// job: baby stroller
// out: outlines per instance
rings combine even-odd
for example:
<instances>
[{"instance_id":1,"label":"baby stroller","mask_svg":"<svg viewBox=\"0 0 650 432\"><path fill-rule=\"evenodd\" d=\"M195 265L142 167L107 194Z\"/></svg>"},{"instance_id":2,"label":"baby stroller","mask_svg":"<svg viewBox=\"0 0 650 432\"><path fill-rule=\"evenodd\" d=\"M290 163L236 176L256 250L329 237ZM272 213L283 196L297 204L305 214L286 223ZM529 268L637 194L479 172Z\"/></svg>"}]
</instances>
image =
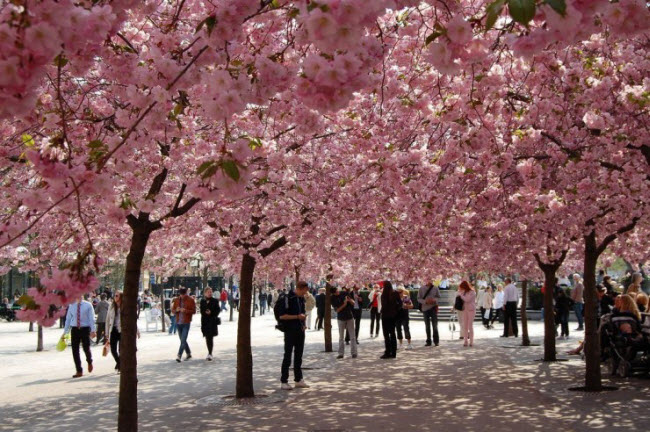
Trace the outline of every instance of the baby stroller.
<instances>
[{"instance_id":1,"label":"baby stroller","mask_svg":"<svg viewBox=\"0 0 650 432\"><path fill-rule=\"evenodd\" d=\"M650 371L650 347L646 338L643 334L637 320L632 316L625 314L611 316L609 322L604 323L601 329L604 333L603 342L607 343L604 347L604 354L607 358L610 374L614 375L618 374L621 377L627 377L634 373L640 372L646 374Z\"/></svg>"}]
</instances>

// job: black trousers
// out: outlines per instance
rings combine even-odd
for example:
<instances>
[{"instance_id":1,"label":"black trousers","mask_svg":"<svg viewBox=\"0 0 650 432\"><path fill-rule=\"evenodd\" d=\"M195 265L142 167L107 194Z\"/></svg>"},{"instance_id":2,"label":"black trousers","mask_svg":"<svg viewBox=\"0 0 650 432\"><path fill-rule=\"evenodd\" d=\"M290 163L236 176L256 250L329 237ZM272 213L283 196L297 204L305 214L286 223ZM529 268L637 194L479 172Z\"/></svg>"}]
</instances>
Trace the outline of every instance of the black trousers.
<instances>
[{"instance_id":1,"label":"black trousers","mask_svg":"<svg viewBox=\"0 0 650 432\"><path fill-rule=\"evenodd\" d=\"M407 341L411 341L411 336L409 323L410 319L408 314L405 315L398 319L396 323L396 327L397 339L401 341L405 337ZM403 327L403 332L401 331Z\"/></svg>"},{"instance_id":2,"label":"black trousers","mask_svg":"<svg viewBox=\"0 0 650 432\"><path fill-rule=\"evenodd\" d=\"M81 361L79 348L81 343L85 354L87 363L92 363L92 354L90 348L90 327L71 327L71 341L73 358L77 372L83 372Z\"/></svg>"},{"instance_id":3,"label":"black trousers","mask_svg":"<svg viewBox=\"0 0 650 432\"><path fill-rule=\"evenodd\" d=\"M423 312L424 319L427 339L426 338L426 342L429 346L432 341L432 330L433 332L433 342L436 346L439 345L438 319L437 312L437 306Z\"/></svg>"},{"instance_id":4,"label":"black trousers","mask_svg":"<svg viewBox=\"0 0 650 432\"><path fill-rule=\"evenodd\" d=\"M381 315L378 311L378 307L372 307L370 310L371 323L370 334L372 337L373 331L375 335L378 335L380 330L380 321ZM376 324L376 333L375 330L375 322Z\"/></svg>"},{"instance_id":5,"label":"black trousers","mask_svg":"<svg viewBox=\"0 0 650 432\"><path fill-rule=\"evenodd\" d=\"M512 301L505 304L504 321L504 336L508 336L509 323L512 323L512 328L514 336L517 337L518 335L517 317L516 313L517 309L517 302Z\"/></svg>"},{"instance_id":6,"label":"black trousers","mask_svg":"<svg viewBox=\"0 0 650 432\"><path fill-rule=\"evenodd\" d=\"M397 348L396 329L396 317L382 317L383 334L385 341L385 355L392 357L396 357Z\"/></svg>"},{"instance_id":7,"label":"black trousers","mask_svg":"<svg viewBox=\"0 0 650 432\"><path fill-rule=\"evenodd\" d=\"M317 316L316 320L315 327L317 330L322 330L323 328L324 315L324 311L317 310Z\"/></svg>"},{"instance_id":8,"label":"black trousers","mask_svg":"<svg viewBox=\"0 0 650 432\"><path fill-rule=\"evenodd\" d=\"M292 354L293 352L294 381L297 382L303 380L302 368L302 358L305 340L305 332L300 329L289 329L284 332L284 355L281 367L281 383L288 383L289 373L289 368L291 364Z\"/></svg>"},{"instance_id":9,"label":"black trousers","mask_svg":"<svg viewBox=\"0 0 650 432\"><path fill-rule=\"evenodd\" d=\"M97 326L97 333L96 344L98 344L105 339L106 335L105 334L105 322L99 323L98 321Z\"/></svg>"},{"instance_id":10,"label":"black trousers","mask_svg":"<svg viewBox=\"0 0 650 432\"><path fill-rule=\"evenodd\" d=\"M353 316L355 323L355 331L356 341L358 342L360 327L360 326L362 311L361 309L353 309ZM350 339L348 331L346 329L346 332L345 341L349 343Z\"/></svg>"},{"instance_id":11,"label":"black trousers","mask_svg":"<svg viewBox=\"0 0 650 432\"><path fill-rule=\"evenodd\" d=\"M502 308L497 308L492 310L492 313L490 321L490 325L492 325L493 324L495 320L499 320L500 323L502 320L503 312Z\"/></svg>"},{"instance_id":12,"label":"black trousers","mask_svg":"<svg viewBox=\"0 0 650 432\"><path fill-rule=\"evenodd\" d=\"M121 333L114 327L112 327L110 335L110 343L111 353L116 363L115 369L119 371L120 369L119 343L121 339Z\"/></svg>"},{"instance_id":13,"label":"black trousers","mask_svg":"<svg viewBox=\"0 0 650 432\"><path fill-rule=\"evenodd\" d=\"M213 347L213 343L214 335L207 335L206 337L205 335L207 349L209 354L212 355Z\"/></svg>"}]
</instances>

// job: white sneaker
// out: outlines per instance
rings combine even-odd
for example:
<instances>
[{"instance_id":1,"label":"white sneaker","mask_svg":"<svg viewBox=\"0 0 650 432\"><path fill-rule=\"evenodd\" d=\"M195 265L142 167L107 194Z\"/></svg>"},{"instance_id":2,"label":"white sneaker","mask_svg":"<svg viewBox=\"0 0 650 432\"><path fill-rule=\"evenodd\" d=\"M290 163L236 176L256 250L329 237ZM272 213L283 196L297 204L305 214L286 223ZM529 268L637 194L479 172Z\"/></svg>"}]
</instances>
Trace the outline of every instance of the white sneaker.
<instances>
[{"instance_id":1,"label":"white sneaker","mask_svg":"<svg viewBox=\"0 0 650 432\"><path fill-rule=\"evenodd\" d=\"M206 358L207 361L212 361L213 359L213 357L210 353Z\"/></svg>"},{"instance_id":2,"label":"white sneaker","mask_svg":"<svg viewBox=\"0 0 650 432\"><path fill-rule=\"evenodd\" d=\"M287 383L282 383L281 386L281 390L293 390L293 387L291 386Z\"/></svg>"},{"instance_id":3,"label":"white sneaker","mask_svg":"<svg viewBox=\"0 0 650 432\"><path fill-rule=\"evenodd\" d=\"M413 346L411 344L410 342L406 348L408 350L412 350L413 348Z\"/></svg>"},{"instance_id":4,"label":"white sneaker","mask_svg":"<svg viewBox=\"0 0 650 432\"><path fill-rule=\"evenodd\" d=\"M300 380L302 381L296 382L295 381L295 385L294 383L295 388L310 388L310 386L303 381L305 380Z\"/></svg>"}]
</instances>

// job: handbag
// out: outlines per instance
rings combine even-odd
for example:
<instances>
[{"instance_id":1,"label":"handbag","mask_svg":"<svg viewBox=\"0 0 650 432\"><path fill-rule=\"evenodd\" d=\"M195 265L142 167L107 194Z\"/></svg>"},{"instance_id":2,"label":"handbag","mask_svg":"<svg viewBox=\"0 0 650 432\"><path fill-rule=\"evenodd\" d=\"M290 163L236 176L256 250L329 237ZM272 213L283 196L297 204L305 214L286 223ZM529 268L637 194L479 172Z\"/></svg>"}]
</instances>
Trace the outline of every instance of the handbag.
<instances>
[{"instance_id":1,"label":"handbag","mask_svg":"<svg viewBox=\"0 0 650 432\"><path fill-rule=\"evenodd\" d=\"M61 352L64 351L67 346L67 344L64 338L60 338L56 346L57 351Z\"/></svg>"},{"instance_id":2,"label":"handbag","mask_svg":"<svg viewBox=\"0 0 650 432\"><path fill-rule=\"evenodd\" d=\"M485 309L485 311L483 317L484 319L489 320L490 318L491 313L491 309Z\"/></svg>"},{"instance_id":3,"label":"handbag","mask_svg":"<svg viewBox=\"0 0 650 432\"><path fill-rule=\"evenodd\" d=\"M102 355L104 357L106 357L108 355L109 351L109 346L110 345L106 344L103 346Z\"/></svg>"},{"instance_id":4,"label":"handbag","mask_svg":"<svg viewBox=\"0 0 650 432\"><path fill-rule=\"evenodd\" d=\"M434 286L432 285L426 292L424 296L423 295L423 300L425 300L429 293L430 293ZM421 313L422 311L423 304L418 301L418 309Z\"/></svg>"},{"instance_id":5,"label":"handbag","mask_svg":"<svg viewBox=\"0 0 650 432\"><path fill-rule=\"evenodd\" d=\"M455 310L462 311L463 309L464 302L462 298L460 296L456 296L454 307Z\"/></svg>"}]
</instances>

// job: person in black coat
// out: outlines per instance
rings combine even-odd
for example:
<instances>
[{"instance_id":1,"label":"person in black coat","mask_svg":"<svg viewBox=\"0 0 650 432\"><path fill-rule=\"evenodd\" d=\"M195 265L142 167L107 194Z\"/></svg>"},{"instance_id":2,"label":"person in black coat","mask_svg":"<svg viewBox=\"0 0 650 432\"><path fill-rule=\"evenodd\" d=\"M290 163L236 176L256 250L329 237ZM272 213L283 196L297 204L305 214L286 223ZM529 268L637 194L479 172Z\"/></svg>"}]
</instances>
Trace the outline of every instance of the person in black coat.
<instances>
[{"instance_id":1,"label":"person in black coat","mask_svg":"<svg viewBox=\"0 0 650 432\"><path fill-rule=\"evenodd\" d=\"M315 325L315 330L323 330L323 323L325 311L325 306L326 298L325 289L321 288L318 293L315 297L317 313L317 317Z\"/></svg>"},{"instance_id":2,"label":"person in black coat","mask_svg":"<svg viewBox=\"0 0 650 432\"><path fill-rule=\"evenodd\" d=\"M213 341L214 336L218 336L218 326L220 323L219 315L221 310L218 300L212 297L213 292L211 288L205 288L204 295L200 302L201 324L201 328L203 335L206 339L206 343L208 350L208 356L205 360L212 361Z\"/></svg>"},{"instance_id":3,"label":"person in black coat","mask_svg":"<svg viewBox=\"0 0 650 432\"><path fill-rule=\"evenodd\" d=\"M555 306L556 312L561 328L561 334L560 339L569 338L569 327L568 323L569 315L572 305L572 301L569 296L566 295L565 291L561 289L558 293Z\"/></svg>"}]
</instances>

